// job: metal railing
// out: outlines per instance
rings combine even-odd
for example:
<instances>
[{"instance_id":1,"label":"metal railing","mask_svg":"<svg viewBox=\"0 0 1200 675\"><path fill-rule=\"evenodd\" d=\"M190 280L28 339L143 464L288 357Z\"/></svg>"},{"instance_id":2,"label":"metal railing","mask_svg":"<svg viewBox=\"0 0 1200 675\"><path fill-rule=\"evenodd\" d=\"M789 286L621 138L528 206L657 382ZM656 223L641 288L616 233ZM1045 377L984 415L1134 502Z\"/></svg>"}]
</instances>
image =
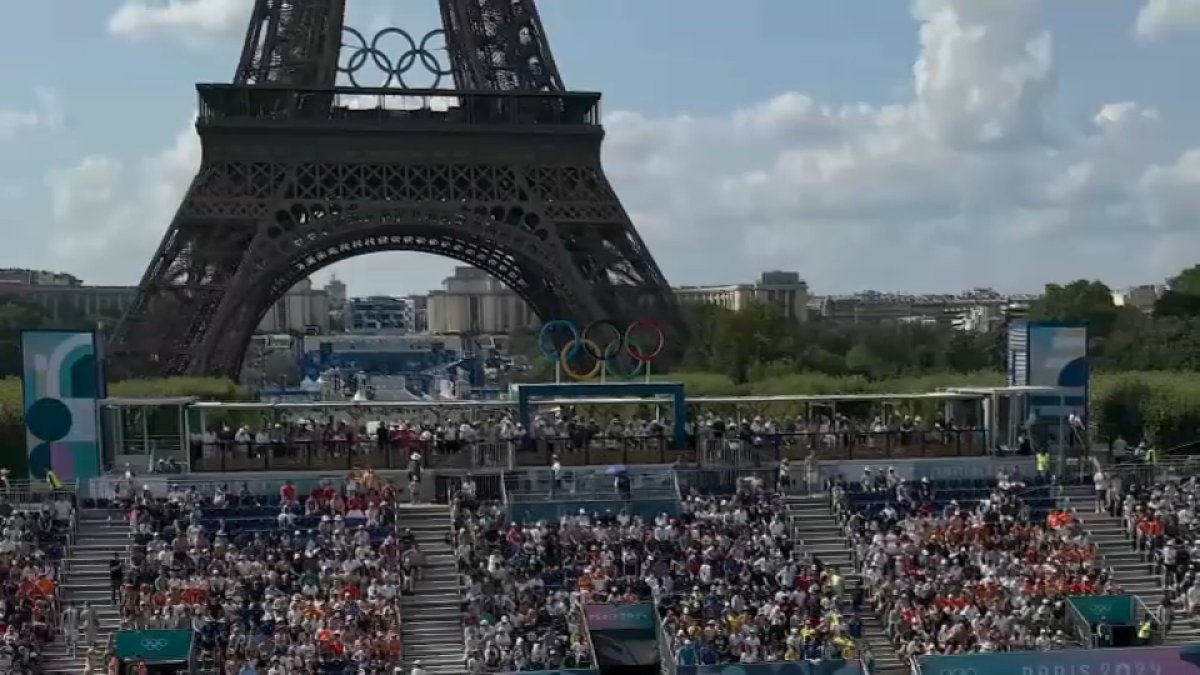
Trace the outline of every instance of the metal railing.
<instances>
[{"instance_id":1,"label":"metal railing","mask_svg":"<svg viewBox=\"0 0 1200 675\"><path fill-rule=\"evenodd\" d=\"M76 479L64 480L56 487L51 485L47 480L31 479L10 479L4 485L0 485L0 495L16 508L33 505L40 505L61 495L71 498L73 504L77 503L79 483Z\"/></svg>"},{"instance_id":2,"label":"metal railing","mask_svg":"<svg viewBox=\"0 0 1200 675\"><path fill-rule=\"evenodd\" d=\"M190 449L192 472L213 472L362 469L399 470L408 466L414 453L419 454L424 468L456 468L470 470L502 470L510 467L512 462L512 445L507 443L477 442L451 445L419 440L406 443L381 443L373 439L341 440L293 439L288 441L266 442L237 442L193 443Z\"/></svg>"},{"instance_id":3,"label":"metal railing","mask_svg":"<svg viewBox=\"0 0 1200 675\"><path fill-rule=\"evenodd\" d=\"M198 86L199 98L198 124L206 126L225 124L267 123L275 125L293 123L363 127L392 127L400 121L425 125L465 124L503 126L517 125L558 126L589 128L600 124L599 94L586 92L463 92L436 89L428 90L353 88L314 89L271 86L244 87L239 85L207 84Z\"/></svg>"},{"instance_id":4,"label":"metal railing","mask_svg":"<svg viewBox=\"0 0 1200 675\"><path fill-rule=\"evenodd\" d=\"M783 459L802 460L813 454L817 460L873 460L979 456L988 453L986 433L980 430L961 430L929 431L904 431L861 432L855 431L821 433L815 432L801 432L753 435L701 436L701 464L730 464L740 466L769 466Z\"/></svg>"}]
</instances>

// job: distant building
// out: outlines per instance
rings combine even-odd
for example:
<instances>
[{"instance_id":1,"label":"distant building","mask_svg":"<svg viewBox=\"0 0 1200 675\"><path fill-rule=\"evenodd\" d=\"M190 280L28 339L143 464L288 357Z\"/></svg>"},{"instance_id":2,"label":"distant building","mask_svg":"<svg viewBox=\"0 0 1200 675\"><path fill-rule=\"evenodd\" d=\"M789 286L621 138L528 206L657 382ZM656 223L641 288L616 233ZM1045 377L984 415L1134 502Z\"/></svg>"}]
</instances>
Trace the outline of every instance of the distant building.
<instances>
[{"instance_id":1,"label":"distant building","mask_svg":"<svg viewBox=\"0 0 1200 675\"><path fill-rule=\"evenodd\" d=\"M412 309L412 329L414 333L424 333L429 331L428 312L428 296L415 294L407 297Z\"/></svg>"},{"instance_id":2,"label":"distant building","mask_svg":"<svg viewBox=\"0 0 1200 675\"><path fill-rule=\"evenodd\" d=\"M538 319L525 301L501 282L482 271L472 267L456 267L452 276L444 279L441 290L431 291L428 296L427 317L429 333L451 335L468 333L483 334L506 334L517 328L535 325Z\"/></svg>"},{"instance_id":3,"label":"distant building","mask_svg":"<svg viewBox=\"0 0 1200 675\"><path fill-rule=\"evenodd\" d=\"M307 335L320 335L329 332L329 293L323 289L313 288L312 279L306 279L290 288L267 311L258 325L258 333L297 333Z\"/></svg>"},{"instance_id":4,"label":"distant building","mask_svg":"<svg viewBox=\"0 0 1200 675\"><path fill-rule=\"evenodd\" d=\"M340 280L336 276L332 276L329 282L325 285L324 289L329 298L331 308L336 309L341 309L346 305L348 297L346 284Z\"/></svg>"},{"instance_id":5,"label":"distant building","mask_svg":"<svg viewBox=\"0 0 1200 675\"><path fill-rule=\"evenodd\" d=\"M1 268L0 273L0 284L11 284L29 286L70 286L75 287L82 286L82 281L70 274L20 268Z\"/></svg>"},{"instance_id":6,"label":"distant building","mask_svg":"<svg viewBox=\"0 0 1200 675\"><path fill-rule=\"evenodd\" d=\"M913 322L932 321L950 324L965 330L987 330L1027 311L1030 303L1037 299L1037 295L1004 295L990 289L976 289L956 294L933 294L917 295L884 293L872 291L851 295L817 297L813 299L811 307L825 319L857 323L864 322Z\"/></svg>"},{"instance_id":7,"label":"distant building","mask_svg":"<svg viewBox=\"0 0 1200 675\"><path fill-rule=\"evenodd\" d=\"M1165 285L1157 285L1148 284L1130 287L1120 292L1113 293L1113 300L1115 305L1135 308L1145 313L1153 312L1155 304L1167 289Z\"/></svg>"},{"instance_id":8,"label":"distant building","mask_svg":"<svg viewBox=\"0 0 1200 675\"><path fill-rule=\"evenodd\" d=\"M411 302L407 298L388 296L370 296L363 298L353 298L348 301L346 313L346 331L351 332L384 332L405 334L413 332L413 311Z\"/></svg>"},{"instance_id":9,"label":"distant building","mask_svg":"<svg viewBox=\"0 0 1200 675\"><path fill-rule=\"evenodd\" d=\"M799 321L807 321L809 306L808 287L797 272L771 271L762 273L756 283L719 286L685 286L673 288L681 304L711 304L735 311L740 311L752 303L763 303L775 306L786 316Z\"/></svg>"},{"instance_id":10,"label":"distant building","mask_svg":"<svg viewBox=\"0 0 1200 675\"><path fill-rule=\"evenodd\" d=\"M79 278L68 274L35 270L10 268L0 270L0 298L12 298L39 306L46 311L52 322L74 321L80 318L113 321L118 320L133 302L136 296L137 287L125 286L85 286Z\"/></svg>"}]
</instances>

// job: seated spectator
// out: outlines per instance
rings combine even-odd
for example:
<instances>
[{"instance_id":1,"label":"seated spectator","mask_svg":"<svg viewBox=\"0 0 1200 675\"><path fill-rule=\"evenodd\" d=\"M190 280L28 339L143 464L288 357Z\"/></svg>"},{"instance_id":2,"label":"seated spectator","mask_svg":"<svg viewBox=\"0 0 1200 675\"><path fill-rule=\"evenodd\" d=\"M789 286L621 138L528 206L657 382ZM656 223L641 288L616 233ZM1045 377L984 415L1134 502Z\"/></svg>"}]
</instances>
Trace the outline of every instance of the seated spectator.
<instances>
[{"instance_id":1,"label":"seated spectator","mask_svg":"<svg viewBox=\"0 0 1200 675\"><path fill-rule=\"evenodd\" d=\"M556 670L563 668L588 668L593 662L577 605L569 585L577 551L574 545L575 527L564 533L557 527L541 523L524 528L516 524L505 525L502 507L494 503L479 503L465 494L455 508L455 543L459 569L467 586L463 600L465 657L470 671Z\"/></svg>"},{"instance_id":2,"label":"seated spectator","mask_svg":"<svg viewBox=\"0 0 1200 675\"><path fill-rule=\"evenodd\" d=\"M684 502L680 519L656 530L654 538L672 544L660 549L664 563L651 568L668 634L673 635L678 663L711 664L842 658L854 654L854 642L849 633L854 618L842 613L843 578L835 568L824 566L818 559L805 566L794 560L784 507L777 495L750 481L729 499L690 495Z\"/></svg>"},{"instance_id":3,"label":"seated spectator","mask_svg":"<svg viewBox=\"0 0 1200 675\"><path fill-rule=\"evenodd\" d=\"M411 537L395 529L396 490L392 486L356 475L340 486L324 482L302 498L291 484L284 485L278 498L253 496L244 488L234 493L220 487L209 497L194 489L175 490L162 500L143 492L131 502L129 514L135 545L119 601L123 626L140 629L194 629L205 660L225 664L225 673L238 673L247 668L282 673L391 673L401 662L399 596L410 587L419 560Z\"/></svg>"},{"instance_id":4,"label":"seated spectator","mask_svg":"<svg viewBox=\"0 0 1200 675\"><path fill-rule=\"evenodd\" d=\"M18 674L37 672L41 648L57 638L56 589L59 562L63 554L63 532L73 514L73 507L66 498L42 504L38 510L31 512L17 510L4 499L0 497L0 673ZM60 514L66 519L62 524L56 522Z\"/></svg>"},{"instance_id":5,"label":"seated spectator","mask_svg":"<svg viewBox=\"0 0 1200 675\"><path fill-rule=\"evenodd\" d=\"M1162 611L1163 617L1173 617L1177 610L1191 616L1200 612L1200 585L1196 582L1200 573L1200 525L1196 517L1200 502L1200 477L1194 476L1164 481L1147 486L1131 480L1126 483L1114 475L1110 480L1106 494L1108 513L1120 516L1135 549L1143 551L1146 557L1162 575L1163 590Z\"/></svg>"},{"instance_id":6,"label":"seated spectator","mask_svg":"<svg viewBox=\"0 0 1200 675\"><path fill-rule=\"evenodd\" d=\"M846 484L835 486L835 498L851 515L846 520L865 585L873 590L872 600L904 659L933 654L1057 649L1071 644L1066 618L1067 596L1118 593L1110 571L1099 566L1095 550L1075 518L1068 512L1053 509L1044 519L1033 518L1030 507L1016 493L1024 486L1005 477L998 485L978 489L981 498L975 503L953 500L943 506L932 498L936 490L927 483L914 490L902 480L892 492L884 491L885 504L877 510L856 509L848 498Z\"/></svg>"},{"instance_id":7,"label":"seated spectator","mask_svg":"<svg viewBox=\"0 0 1200 675\"><path fill-rule=\"evenodd\" d=\"M842 578L837 571L818 562L801 566L793 558L783 502L759 483L748 483L728 499L686 494L679 517L662 514L650 521L624 513L588 514L585 510L552 523L506 523L501 505L477 501L470 492L460 495L455 507L456 555L468 584L464 622L468 663L478 670L508 670L548 666L557 669L556 657L575 667L588 667L591 658L573 607L590 603L657 602L682 663L750 663L787 659L839 658L852 652L856 619L841 614Z\"/></svg>"}]
</instances>

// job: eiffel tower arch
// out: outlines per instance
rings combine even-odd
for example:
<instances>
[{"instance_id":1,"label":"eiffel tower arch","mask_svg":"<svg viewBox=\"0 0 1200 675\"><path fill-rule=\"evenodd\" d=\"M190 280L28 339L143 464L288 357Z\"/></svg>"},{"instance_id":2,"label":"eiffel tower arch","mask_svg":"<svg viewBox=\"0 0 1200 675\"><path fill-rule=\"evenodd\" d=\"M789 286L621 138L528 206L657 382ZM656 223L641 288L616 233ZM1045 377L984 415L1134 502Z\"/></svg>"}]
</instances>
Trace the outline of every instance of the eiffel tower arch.
<instances>
[{"instance_id":1,"label":"eiffel tower arch","mask_svg":"<svg viewBox=\"0 0 1200 675\"><path fill-rule=\"evenodd\" d=\"M138 297L116 331L110 351L117 377L168 375L238 375L250 337L267 309L295 283L329 264L377 251L397 250L433 253L473 265L502 280L542 318L576 320L658 318L677 335L685 330L672 292L601 169L600 94L565 91L533 0L440 0L443 26L418 40L400 29L385 29L371 39L343 24L345 0L256 0L241 60L231 84L200 84L197 128L202 144L202 165L140 283ZM429 89L409 86L418 69L435 81ZM382 86L363 87L364 71L371 69Z\"/></svg>"}]
</instances>

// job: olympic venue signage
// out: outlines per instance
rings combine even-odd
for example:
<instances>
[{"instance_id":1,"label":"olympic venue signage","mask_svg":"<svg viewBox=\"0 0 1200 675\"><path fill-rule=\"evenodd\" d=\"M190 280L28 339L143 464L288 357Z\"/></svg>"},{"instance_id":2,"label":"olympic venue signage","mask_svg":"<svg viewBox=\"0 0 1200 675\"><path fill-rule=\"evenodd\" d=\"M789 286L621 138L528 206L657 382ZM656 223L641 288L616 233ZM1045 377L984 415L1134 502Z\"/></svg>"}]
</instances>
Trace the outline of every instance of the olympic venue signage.
<instances>
[{"instance_id":1,"label":"olympic venue signage","mask_svg":"<svg viewBox=\"0 0 1200 675\"><path fill-rule=\"evenodd\" d=\"M121 630L116 633L114 646L117 656L123 660L139 657L149 663L166 663L189 661L192 646L193 630Z\"/></svg>"},{"instance_id":2,"label":"olympic venue signage","mask_svg":"<svg viewBox=\"0 0 1200 675\"><path fill-rule=\"evenodd\" d=\"M1118 648L1087 650L1066 650L1046 652L1020 652L921 657L919 661L922 675L1200 675L1200 645L1133 648Z\"/></svg>"}]
</instances>

